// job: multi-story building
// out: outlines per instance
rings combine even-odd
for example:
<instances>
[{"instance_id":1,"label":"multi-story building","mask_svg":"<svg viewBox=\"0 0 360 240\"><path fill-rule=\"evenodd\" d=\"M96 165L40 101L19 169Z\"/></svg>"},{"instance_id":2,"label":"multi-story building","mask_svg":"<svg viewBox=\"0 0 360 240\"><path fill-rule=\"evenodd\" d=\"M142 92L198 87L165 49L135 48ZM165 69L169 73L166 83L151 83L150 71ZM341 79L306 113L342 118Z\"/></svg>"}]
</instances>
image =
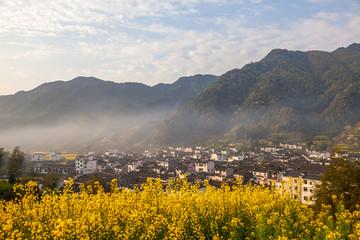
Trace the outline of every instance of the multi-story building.
<instances>
[{"instance_id":1,"label":"multi-story building","mask_svg":"<svg viewBox=\"0 0 360 240\"><path fill-rule=\"evenodd\" d=\"M202 161L200 162L196 162L195 165L195 172L199 172L214 173L215 171L215 163L212 161Z\"/></svg>"},{"instance_id":2,"label":"multi-story building","mask_svg":"<svg viewBox=\"0 0 360 240\"><path fill-rule=\"evenodd\" d=\"M292 171L290 171L280 176L279 181L276 182L276 186L278 189L282 189L286 191L295 199L299 199L301 203L309 204L313 204L314 202L313 196L316 185L321 183L320 177L321 179L321 174L315 174L303 173Z\"/></svg>"},{"instance_id":3,"label":"multi-story building","mask_svg":"<svg viewBox=\"0 0 360 240\"><path fill-rule=\"evenodd\" d=\"M85 156L77 156L75 161L76 173L83 174L88 174L95 173L97 170L97 160L94 160L92 156L89 157Z\"/></svg>"}]
</instances>

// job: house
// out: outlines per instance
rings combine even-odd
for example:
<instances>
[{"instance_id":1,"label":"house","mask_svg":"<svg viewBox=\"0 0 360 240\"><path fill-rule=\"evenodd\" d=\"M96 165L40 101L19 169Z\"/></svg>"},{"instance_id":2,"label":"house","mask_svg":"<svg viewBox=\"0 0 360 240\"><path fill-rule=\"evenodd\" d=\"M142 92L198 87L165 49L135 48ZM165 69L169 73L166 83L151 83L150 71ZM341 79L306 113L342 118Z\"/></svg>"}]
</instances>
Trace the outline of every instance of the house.
<instances>
[{"instance_id":1,"label":"house","mask_svg":"<svg viewBox=\"0 0 360 240\"><path fill-rule=\"evenodd\" d=\"M309 204L313 204L315 203L313 198L312 198L314 193L315 187L320 184L321 184L321 175L319 174L304 174L306 175L302 176L303 183L302 187L301 202L304 203Z\"/></svg>"},{"instance_id":2,"label":"house","mask_svg":"<svg viewBox=\"0 0 360 240\"><path fill-rule=\"evenodd\" d=\"M225 161L227 158L227 156L222 154L214 153L212 153L210 158L211 160L220 161Z\"/></svg>"},{"instance_id":3,"label":"house","mask_svg":"<svg viewBox=\"0 0 360 240\"><path fill-rule=\"evenodd\" d=\"M127 165L128 173L130 172L137 171L138 168L143 166L143 161L139 160L138 161L130 163Z\"/></svg>"},{"instance_id":4,"label":"house","mask_svg":"<svg viewBox=\"0 0 360 240\"><path fill-rule=\"evenodd\" d=\"M258 167L253 170L253 177L256 183L263 185L263 184L267 184L268 183L267 179L268 181L268 170L266 168L262 167Z\"/></svg>"},{"instance_id":5,"label":"house","mask_svg":"<svg viewBox=\"0 0 360 240\"><path fill-rule=\"evenodd\" d=\"M118 157L119 155L119 151L117 149L113 149L111 150L107 150L109 151L105 152L105 155L111 157Z\"/></svg>"},{"instance_id":6,"label":"house","mask_svg":"<svg viewBox=\"0 0 360 240\"><path fill-rule=\"evenodd\" d=\"M250 171L246 169L236 169L238 170L234 171L234 177L236 180L240 180L241 179L244 183L251 179L252 175Z\"/></svg>"},{"instance_id":7,"label":"house","mask_svg":"<svg viewBox=\"0 0 360 240\"><path fill-rule=\"evenodd\" d=\"M32 161L39 162L46 160L45 159L45 155L43 154L34 154L33 158L32 156Z\"/></svg>"},{"instance_id":8,"label":"house","mask_svg":"<svg viewBox=\"0 0 360 240\"><path fill-rule=\"evenodd\" d=\"M306 149L306 154L307 154L309 158L317 158L326 159L330 159L331 155L330 152L318 152L314 150L310 150Z\"/></svg>"},{"instance_id":9,"label":"house","mask_svg":"<svg viewBox=\"0 0 360 240\"><path fill-rule=\"evenodd\" d=\"M96 163L97 167L97 171L100 172L102 172L108 168L108 166L107 162L106 162L103 160L97 160L97 165Z\"/></svg>"},{"instance_id":10,"label":"house","mask_svg":"<svg viewBox=\"0 0 360 240\"><path fill-rule=\"evenodd\" d=\"M67 162L67 164L60 164L50 161L40 161L42 162L37 162L35 166L34 167L34 171L38 173L46 174L51 173L66 174L70 175L74 173L74 167L73 160L71 163Z\"/></svg>"},{"instance_id":11,"label":"house","mask_svg":"<svg viewBox=\"0 0 360 240\"><path fill-rule=\"evenodd\" d=\"M63 159L63 158L61 154L62 153L50 152L49 155L50 159L54 161L58 161Z\"/></svg>"},{"instance_id":12,"label":"house","mask_svg":"<svg viewBox=\"0 0 360 240\"><path fill-rule=\"evenodd\" d=\"M187 171L187 170L186 166L178 166L175 170L176 176L180 176L184 175Z\"/></svg>"},{"instance_id":13,"label":"house","mask_svg":"<svg viewBox=\"0 0 360 240\"><path fill-rule=\"evenodd\" d=\"M81 174L88 174L95 173L97 170L97 160L93 159L93 158L91 155L90 157L84 156L77 156L75 162L76 173Z\"/></svg>"},{"instance_id":14,"label":"house","mask_svg":"<svg viewBox=\"0 0 360 240\"><path fill-rule=\"evenodd\" d=\"M199 172L214 173L215 169L215 163L212 161L199 161L201 162L196 162L195 165L195 172Z\"/></svg>"},{"instance_id":15,"label":"house","mask_svg":"<svg viewBox=\"0 0 360 240\"><path fill-rule=\"evenodd\" d=\"M175 165L174 161L168 160L162 160L164 161L159 161L158 166L165 168L167 170L174 170L175 166Z\"/></svg>"},{"instance_id":16,"label":"house","mask_svg":"<svg viewBox=\"0 0 360 240\"><path fill-rule=\"evenodd\" d=\"M184 149L184 152L191 153L193 152L193 149L190 147L188 147Z\"/></svg>"},{"instance_id":17,"label":"house","mask_svg":"<svg viewBox=\"0 0 360 240\"><path fill-rule=\"evenodd\" d=\"M224 150L221 150L221 154L224 155L229 155L230 154L230 150L228 149Z\"/></svg>"},{"instance_id":18,"label":"house","mask_svg":"<svg viewBox=\"0 0 360 240\"><path fill-rule=\"evenodd\" d=\"M232 168L228 168L224 166L220 166L215 168L215 174L220 177L221 177L222 181L224 180L231 175L233 175L234 171Z\"/></svg>"},{"instance_id":19,"label":"house","mask_svg":"<svg viewBox=\"0 0 360 240\"><path fill-rule=\"evenodd\" d=\"M244 156L243 155L239 155L237 156L230 156L228 159L229 162L234 161L243 161L244 160Z\"/></svg>"},{"instance_id":20,"label":"house","mask_svg":"<svg viewBox=\"0 0 360 240\"><path fill-rule=\"evenodd\" d=\"M114 164L111 166L113 170L119 173L127 173L127 166L125 166L122 164L121 164L117 163L119 164Z\"/></svg>"},{"instance_id":21,"label":"house","mask_svg":"<svg viewBox=\"0 0 360 240\"><path fill-rule=\"evenodd\" d=\"M281 176L279 181L276 182L276 188L281 189L288 192L294 199L299 199L300 203L310 204L314 204L313 196L316 185L321 184L321 174L317 174L303 173L294 171L290 171L285 173Z\"/></svg>"},{"instance_id":22,"label":"house","mask_svg":"<svg viewBox=\"0 0 360 240\"><path fill-rule=\"evenodd\" d=\"M302 148L302 146L294 144L284 144L280 143L280 146L286 149L301 150Z\"/></svg>"}]
</instances>

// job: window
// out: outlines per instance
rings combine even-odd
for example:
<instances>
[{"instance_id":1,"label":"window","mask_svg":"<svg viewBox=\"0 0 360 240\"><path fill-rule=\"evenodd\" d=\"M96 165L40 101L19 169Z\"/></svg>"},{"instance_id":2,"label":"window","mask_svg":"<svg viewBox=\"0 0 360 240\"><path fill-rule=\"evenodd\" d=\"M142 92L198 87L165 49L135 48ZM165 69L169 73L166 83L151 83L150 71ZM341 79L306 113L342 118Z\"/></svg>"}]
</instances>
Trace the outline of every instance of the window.
<instances>
[{"instance_id":1,"label":"window","mask_svg":"<svg viewBox=\"0 0 360 240\"><path fill-rule=\"evenodd\" d=\"M307 184L307 180L304 180L304 184Z\"/></svg>"},{"instance_id":2,"label":"window","mask_svg":"<svg viewBox=\"0 0 360 240\"><path fill-rule=\"evenodd\" d=\"M312 182L310 180L309 184L312 185Z\"/></svg>"},{"instance_id":3,"label":"window","mask_svg":"<svg viewBox=\"0 0 360 240\"><path fill-rule=\"evenodd\" d=\"M304 200L307 201L308 199L308 197L306 196L304 196Z\"/></svg>"},{"instance_id":4,"label":"window","mask_svg":"<svg viewBox=\"0 0 360 240\"><path fill-rule=\"evenodd\" d=\"M308 189L309 188L305 187L303 188L306 193L308 190Z\"/></svg>"}]
</instances>

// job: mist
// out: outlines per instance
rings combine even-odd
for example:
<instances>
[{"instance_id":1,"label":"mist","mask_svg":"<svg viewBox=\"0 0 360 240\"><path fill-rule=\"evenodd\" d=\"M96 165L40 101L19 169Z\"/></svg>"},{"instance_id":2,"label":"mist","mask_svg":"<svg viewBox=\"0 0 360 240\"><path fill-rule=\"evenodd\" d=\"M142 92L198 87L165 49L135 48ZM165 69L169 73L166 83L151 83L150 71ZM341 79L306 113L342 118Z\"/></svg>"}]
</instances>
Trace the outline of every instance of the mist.
<instances>
[{"instance_id":1,"label":"mist","mask_svg":"<svg viewBox=\"0 0 360 240\"><path fill-rule=\"evenodd\" d=\"M63 116L52 124L48 122L45 124L29 124L18 127L7 128L0 131L0 146L5 148L6 150L10 150L16 146L20 146L24 152L61 151L65 150L75 152L104 151L114 148L121 150L137 149L141 147L141 143L146 136L153 131L156 126L165 119L167 115L176 111L176 108L170 107L162 107L149 111L145 111L128 114L105 114L102 110L97 113L92 111L90 117L83 114L76 116Z\"/></svg>"}]
</instances>

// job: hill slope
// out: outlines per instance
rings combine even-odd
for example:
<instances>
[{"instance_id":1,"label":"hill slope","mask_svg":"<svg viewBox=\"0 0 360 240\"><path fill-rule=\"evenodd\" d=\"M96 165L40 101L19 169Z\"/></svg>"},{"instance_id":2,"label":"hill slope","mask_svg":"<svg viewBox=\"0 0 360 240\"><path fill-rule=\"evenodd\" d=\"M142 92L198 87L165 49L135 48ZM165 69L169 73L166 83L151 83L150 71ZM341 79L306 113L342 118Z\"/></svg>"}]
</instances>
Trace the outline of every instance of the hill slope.
<instances>
[{"instance_id":1,"label":"hill slope","mask_svg":"<svg viewBox=\"0 0 360 240\"><path fill-rule=\"evenodd\" d=\"M345 126L354 124L360 120L360 44L353 44L346 48L340 48L332 52L312 51L305 52L276 49L272 51L259 62L249 64L240 69L231 70L221 76L201 94L164 123L153 134L151 140L160 143L171 143L178 144L202 142L217 136L229 141L255 140L263 138L277 139L287 134L296 135L303 140L308 139L319 132L334 135Z\"/></svg>"}]
</instances>

